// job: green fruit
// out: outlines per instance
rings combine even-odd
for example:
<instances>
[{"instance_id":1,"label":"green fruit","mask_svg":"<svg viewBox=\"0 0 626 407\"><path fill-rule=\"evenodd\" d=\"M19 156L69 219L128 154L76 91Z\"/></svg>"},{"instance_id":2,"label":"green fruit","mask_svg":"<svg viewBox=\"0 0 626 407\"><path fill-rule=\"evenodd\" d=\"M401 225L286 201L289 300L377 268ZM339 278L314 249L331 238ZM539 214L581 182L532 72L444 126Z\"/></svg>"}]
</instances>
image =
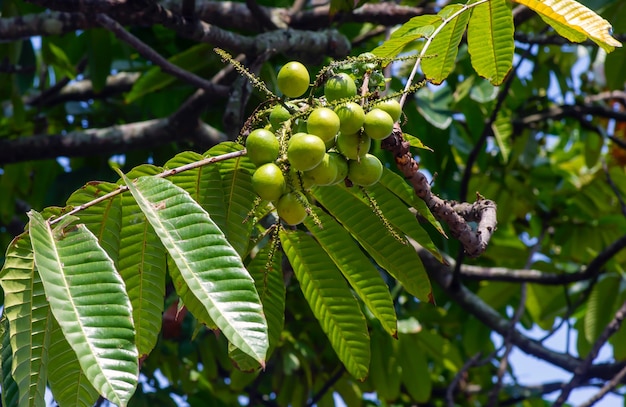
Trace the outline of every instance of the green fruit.
<instances>
[{"instance_id":1,"label":"green fruit","mask_svg":"<svg viewBox=\"0 0 626 407\"><path fill-rule=\"evenodd\" d=\"M256 129L249 134L246 140L247 155L253 163L257 166L267 163L273 162L278 158L280 146L278 140L274 134L274 133L264 129Z\"/></svg>"},{"instance_id":2,"label":"green fruit","mask_svg":"<svg viewBox=\"0 0 626 407\"><path fill-rule=\"evenodd\" d=\"M368 135L355 133L350 134L344 133L340 133L337 138L336 146L339 152L345 157L352 160L356 160L368 153L371 145L371 139Z\"/></svg>"},{"instance_id":3,"label":"green fruit","mask_svg":"<svg viewBox=\"0 0 626 407\"><path fill-rule=\"evenodd\" d=\"M357 93L357 88L354 80L347 73L340 73L328 79L324 87L324 94L328 102L330 102L344 98L354 97Z\"/></svg>"},{"instance_id":4,"label":"green fruit","mask_svg":"<svg viewBox=\"0 0 626 407\"><path fill-rule=\"evenodd\" d=\"M307 120L307 132L315 135L319 137L325 142L333 139L339 131L340 125L340 120L336 113L332 109L321 107L323 108L317 108L312 111Z\"/></svg>"},{"instance_id":5,"label":"green fruit","mask_svg":"<svg viewBox=\"0 0 626 407\"><path fill-rule=\"evenodd\" d=\"M376 108L368 112L365 116L363 127L366 134L375 140L381 140L389 136L393 129L394 122L391 116L384 111Z\"/></svg>"},{"instance_id":6,"label":"green fruit","mask_svg":"<svg viewBox=\"0 0 626 407\"><path fill-rule=\"evenodd\" d=\"M334 182L337 175L337 169L335 161L331 157L327 152L324 156L321 162L317 166L310 170L304 172L304 175L309 178L312 179L315 185L329 185Z\"/></svg>"},{"instance_id":7,"label":"green fruit","mask_svg":"<svg viewBox=\"0 0 626 407\"><path fill-rule=\"evenodd\" d=\"M292 167L300 171L305 171L315 168L322 160L326 152L324 141L315 135L304 133L298 133L289 140L287 151L287 157Z\"/></svg>"},{"instance_id":8,"label":"green fruit","mask_svg":"<svg viewBox=\"0 0 626 407\"><path fill-rule=\"evenodd\" d=\"M285 106L278 104L271 111L269 116L269 120L271 125L274 130L278 130L281 126L283 122L291 118L291 114ZM291 104L288 105L292 106Z\"/></svg>"},{"instance_id":9,"label":"green fruit","mask_svg":"<svg viewBox=\"0 0 626 407\"><path fill-rule=\"evenodd\" d=\"M309 72L305 66L299 62L293 61L284 65L280 70L277 76L277 84L279 89L285 96L293 98L302 96L307 90L309 86L310 80Z\"/></svg>"},{"instance_id":10,"label":"green fruit","mask_svg":"<svg viewBox=\"0 0 626 407\"><path fill-rule=\"evenodd\" d=\"M336 152L331 152L327 154L329 154L331 162L334 162L334 166L336 167L337 171L336 177L331 184L336 184L344 181L348 174L349 167L348 166L348 161L340 153Z\"/></svg>"},{"instance_id":11,"label":"green fruit","mask_svg":"<svg viewBox=\"0 0 626 407\"><path fill-rule=\"evenodd\" d=\"M376 57L373 53L367 52L359 55L358 58L363 59L369 59L373 61L367 62L359 62L359 67L362 72L374 70L378 68L378 64L375 59Z\"/></svg>"},{"instance_id":12,"label":"green fruit","mask_svg":"<svg viewBox=\"0 0 626 407\"><path fill-rule=\"evenodd\" d=\"M308 190L315 185L314 180L307 176L305 172L295 170L294 168L290 168L290 174L291 180L293 184L296 189L301 190Z\"/></svg>"},{"instance_id":13,"label":"green fruit","mask_svg":"<svg viewBox=\"0 0 626 407\"><path fill-rule=\"evenodd\" d=\"M390 115L394 122L394 123L398 121L401 115L402 111L401 105L397 100L393 99L381 101L373 105L373 108L380 109L386 112Z\"/></svg>"},{"instance_id":14,"label":"green fruit","mask_svg":"<svg viewBox=\"0 0 626 407\"><path fill-rule=\"evenodd\" d=\"M349 102L335 108L335 111L340 120L340 131L343 133L356 133L362 127L365 118L365 114L362 108L359 104L353 102Z\"/></svg>"},{"instance_id":15,"label":"green fruit","mask_svg":"<svg viewBox=\"0 0 626 407\"><path fill-rule=\"evenodd\" d=\"M295 193L285 193L279 200L276 205L276 208L279 216L286 224L294 226L303 222L307 215L306 209L298 200Z\"/></svg>"},{"instance_id":16,"label":"green fruit","mask_svg":"<svg viewBox=\"0 0 626 407\"><path fill-rule=\"evenodd\" d=\"M375 156L367 153L365 156L360 158L360 160L353 160L349 161L348 166L349 166L348 177L354 184L362 186L370 186L378 182L382 176L383 166L379 159Z\"/></svg>"},{"instance_id":17,"label":"green fruit","mask_svg":"<svg viewBox=\"0 0 626 407\"><path fill-rule=\"evenodd\" d=\"M255 192L263 199L269 201L277 201L286 190L286 182L281 170L275 163L269 163L261 166L255 171L252 177L252 186Z\"/></svg>"}]
</instances>

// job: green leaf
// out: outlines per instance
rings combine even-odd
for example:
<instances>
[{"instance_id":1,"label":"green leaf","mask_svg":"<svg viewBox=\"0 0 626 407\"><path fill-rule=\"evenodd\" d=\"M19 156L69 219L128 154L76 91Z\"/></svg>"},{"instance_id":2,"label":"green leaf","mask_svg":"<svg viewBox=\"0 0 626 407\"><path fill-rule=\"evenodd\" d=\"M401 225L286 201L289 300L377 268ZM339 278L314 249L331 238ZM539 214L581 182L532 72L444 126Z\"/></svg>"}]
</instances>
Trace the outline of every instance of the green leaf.
<instances>
[{"instance_id":1,"label":"green leaf","mask_svg":"<svg viewBox=\"0 0 626 407\"><path fill-rule=\"evenodd\" d=\"M12 241L7 250L4 266L2 270L0 283L4 292L4 314L9 322L10 345L13 352L11 373L19 388L19 405L45 406L44 398L47 378L48 358L48 347L50 339L50 322L52 318L41 280L35 270L35 265L29 236L25 233L18 236Z\"/></svg>"},{"instance_id":2,"label":"green leaf","mask_svg":"<svg viewBox=\"0 0 626 407\"><path fill-rule=\"evenodd\" d=\"M399 397L401 381L401 367L397 355L398 343L380 330L374 329L371 335L371 359L370 374L368 379L372 384L379 398L383 400L395 400Z\"/></svg>"},{"instance_id":3,"label":"green leaf","mask_svg":"<svg viewBox=\"0 0 626 407\"><path fill-rule=\"evenodd\" d=\"M588 132L586 133L584 142L585 144L584 148L585 164L590 169L594 167L599 161L604 144L601 136L595 133Z\"/></svg>"},{"instance_id":4,"label":"green leaf","mask_svg":"<svg viewBox=\"0 0 626 407\"><path fill-rule=\"evenodd\" d=\"M107 399L121 406L125 406L136 388L138 377L138 354L134 343L135 335L132 318L132 308L121 277L117 274L112 261L97 243L97 238L83 225L64 228L60 224L53 230L38 212L29 211L30 225L29 230L33 246L35 263L41 277L52 311L72 349L76 352L80 365L94 387Z\"/></svg>"},{"instance_id":5,"label":"green leaf","mask_svg":"<svg viewBox=\"0 0 626 407\"><path fill-rule=\"evenodd\" d=\"M100 203L89 207L80 212L80 220L98 239L99 244L103 247L111 259L117 261L120 248L120 236L122 209L121 197L117 196ZM88 183L81 188L75 191L67 200L67 205L76 207L89 202L115 190L118 189L118 185L110 183L94 181Z\"/></svg>"},{"instance_id":6,"label":"green leaf","mask_svg":"<svg viewBox=\"0 0 626 407\"><path fill-rule=\"evenodd\" d=\"M416 137L406 133L403 133L403 137L407 140L409 141L411 147L427 150L432 152L433 150L429 147L424 144L423 143L420 139Z\"/></svg>"},{"instance_id":7,"label":"green leaf","mask_svg":"<svg viewBox=\"0 0 626 407\"><path fill-rule=\"evenodd\" d=\"M211 218L220 229L226 234L227 224L226 220L228 208L226 204L220 171L217 165L211 165L180 172L169 178L171 182L187 191L197 203L201 205L203 209L207 211ZM170 169L193 163L206 158L198 153L190 152L185 152L177 155L166 163L165 168Z\"/></svg>"},{"instance_id":8,"label":"green leaf","mask_svg":"<svg viewBox=\"0 0 626 407\"><path fill-rule=\"evenodd\" d=\"M592 344L597 340L605 328L614 316L616 308L616 298L618 298L621 279L618 275L607 275L607 276L599 281L593 288L587 304L587 309L584 315L584 328L585 339Z\"/></svg>"},{"instance_id":9,"label":"green leaf","mask_svg":"<svg viewBox=\"0 0 626 407\"><path fill-rule=\"evenodd\" d=\"M343 274L346 279L365 304L381 323L384 329L392 336L397 336L397 321L392 299L387 286L383 280L379 272L373 264L363 253L347 231L332 218L319 208L313 207L312 210L321 222L321 227L316 225L311 216L305 219L305 225Z\"/></svg>"},{"instance_id":10,"label":"green leaf","mask_svg":"<svg viewBox=\"0 0 626 407\"><path fill-rule=\"evenodd\" d=\"M422 227L414 214L411 213L403 202L386 188L379 183L368 188L368 192L375 200L384 215L391 224L399 229L404 234L414 240L427 250L442 263L444 261L436 246L433 242L430 236ZM416 264L416 272L421 273L425 273L422 264Z\"/></svg>"},{"instance_id":11,"label":"green leaf","mask_svg":"<svg viewBox=\"0 0 626 407\"><path fill-rule=\"evenodd\" d=\"M84 35L88 35L87 46L87 51L89 74L95 92L97 93L104 89L108 77L110 73L112 60L112 51L111 36L110 32L104 29L96 28L85 31Z\"/></svg>"},{"instance_id":12,"label":"green leaf","mask_svg":"<svg viewBox=\"0 0 626 407\"><path fill-rule=\"evenodd\" d=\"M213 320L204 304L199 300L190 288L171 256L167 256L167 264L168 270L177 294L184 305L198 321L212 330L217 330L218 327Z\"/></svg>"},{"instance_id":13,"label":"green leaf","mask_svg":"<svg viewBox=\"0 0 626 407\"><path fill-rule=\"evenodd\" d=\"M2 387L0 394L1 401L3 406L15 406L19 405L19 389L11 373L12 363L12 350L10 342L10 336L8 319L5 317L4 312L0 320L0 338L2 338L0 353L0 373L1 377L0 380Z\"/></svg>"},{"instance_id":14,"label":"green leaf","mask_svg":"<svg viewBox=\"0 0 626 407\"><path fill-rule=\"evenodd\" d=\"M71 79L74 79L76 75L76 71L74 65L70 61L64 51L49 40L43 38L41 49L43 61L47 64L55 66L61 74L67 76Z\"/></svg>"},{"instance_id":15,"label":"green leaf","mask_svg":"<svg viewBox=\"0 0 626 407\"><path fill-rule=\"evenodd\" d=\"M137 349L140 356L148 355L156 345L162 322L162 314L164 306L166 267L166 251L138 205L130 194L126 193L121 196L120 202L121 210L119 224L118 240L123 243L119 248L119 258L117 262L117 268L125 283L127 292L133 307L133 319L135 323ZM131 176L155 175L161 172L160 168L153 166L143 165L131 170ZM107 214L112 212L107 210Z\"/></svg>"},{"instance_id":16,"label":"green leaf","mask_svg":"<svg viewBox=\"0 0 626 407\"><path fill-rule=\"evenodd\" d=\"M160 67L156 66L149 70L136 81L131 90L126 96L125 101L128 104L146 95L165 88L177 81L178 79L167 73L163 72ZM213 56L213 45L203 43L194 46L168 59L168 61L190 72L196 72L209 65L211 56Z\"/></svg>"},{"instance_id":17,"label":"green leaf","mask_svg":"<svg viewBox=\"0 0 626 407\"><path fill-rule=\"evenodd\" d=\"M414 249L408 244L401 243L388 233L380 233L387 230L381 219L376 216L368 205L347 191L345 187L337 186L315 188L314 195L318 200L355 238L359 243L379 265L400 282L408 292L423 301L430 301L431 289L429 280L426 275L421 272L414 272L413 266L422 262ZM406 264L412 264L411 269L407 268Z\"/></svg>"},{"instance_id":18,"label":"green leaf","mask_svg":"<svg viewBox=\"0 0 626 407\"><path fill-rule=\"evenodd\" d=\"M414 335L404 334L400 334L398 341L398 354L403 356L399 360L401 368L401 379L407 391L414 400L419 403L425 403L430 399L432 390L432 382L430 376L430 370L425 356L419 345L415 339Z\"/></svg>"},{"instance_id":19,"label":"green leaf","mask_svg":"<svg viewBox=\"0 0 626 407\"><path fill-rule=\"evenodd\" d=\"M435 84L439 84L445 80L455 67L459 44L462 38L468 23L470 13L466 11L454 16L453 15L466 8L458 3L444 7L437 15L441 17L445 25L443 29L435 36L428 49L428 54L434 57L423 59L421 63L422 69L427 78Z\"/></svg>"},{"instance_id":20,"label":"green leaf","mask_svg":"<svg viewBox=\"0 0 626 407\"><path fill-rule=\"evenodd\" d=\"M348 372L361 381L367 376L370 359L369 338L366 322L357 302L339 271L332 261L324 251L311 237L300 231L292 231L280 230L280 237L282 245L297 278L301 289L313 312L339 358L344 364Z\"/></svg>"},{"instance_id":21,"label":"green leaf","mask_svg":"<svg viewBox=\"0 0 626 407\"><path fill-rule=\"evenodd\" d=\"M50 385L50 389L56 402L61 406L82 407L89 407L94 405L98 398L98 391L94 388L81 368L80 364L75 352L67 341L57 321L53 319L51 333L48 379Z\"/></svg>"},{"instance_id":22,"label":"green leaf","mask_svg":"<svg viewBox=\"0 0 626 407\"><path fill-rule=\"evenodd\" d=\"M441 17L434 15L424 15L414 17L404 24L390 36L390 38L381 45L373 50L372 53L379 57L386 58L395 58L403 49L408 44L420 38L426 38L430 36L441 22Z\"/></svg>"},{"instance_id":23,"label":"green leaf","mask_svg":"<svg viewBox=\"0 0 626 407\"><path fill-rule=\"evenodd\" d=\"M229 341L263 365L268 347L267 325L253 280L243 266L241 259L209 216L184 190L165 179L153 177L141 177L134 183L122 174L127 186L177 266L182 276L192 292L204 305L212 319L221 330Z\"/></svg>"},{"instance_id":24,"label":"green leaf","mask_svg":"<svg viewBox=\"0 0 626 407\"><path fill-rule=\"evenodd\" d=\"M222 180L221 185L221 192L210 191L216 199L222 193L224 198L223 205L225 209L225 224L221 227L229 242L243 259L247 253L253 225L251 220L247 220L248 214L254 206L257 196L252 187L251 177L256 168L246 155L236 158L219 162L214 164L218 169ZM242 150L244 146L231 142L223 142L210 149L207 154L214 157Z\"/></svg>"},{"instance_id":25,"label":"green leaf","mask_svg":"<svg viewBox=\"0 0 626 407\"><path fill-rule=\"evenodd\" d=\"M423 118L438 129L446 129L452 124L453 118L453 112L450 107L453 101L452 92L449 86L443 85L434 91L427 87L421 88L415 96L417 108Z\"/></svg>"},{"instance_id":26,"label":"green leaf","mask_svg":"<svg viewBox=\"0 0 626 407\"><path fill-rule=\"evenodd\" d=\"M508 162L511 147L509 141L513 133L512 117L512 113L508 108L504 108L499 111L495 121L492 125L492 130L501 153L504 163Z\"/></svg>"},{"instance_id":27,"label":"green leaf","mask_svg":"<svg viewBox=\"0 0 626 407\"><path fill-rule=\"evenodd\" d=\"M493 85L500 85L512 67L514 48L514 29L512 12L506 0L491 0L473 8L469 23L467 36L468 48L471 58L472 65L479 75L489 80Z\"/></svg>"}]
</instances>

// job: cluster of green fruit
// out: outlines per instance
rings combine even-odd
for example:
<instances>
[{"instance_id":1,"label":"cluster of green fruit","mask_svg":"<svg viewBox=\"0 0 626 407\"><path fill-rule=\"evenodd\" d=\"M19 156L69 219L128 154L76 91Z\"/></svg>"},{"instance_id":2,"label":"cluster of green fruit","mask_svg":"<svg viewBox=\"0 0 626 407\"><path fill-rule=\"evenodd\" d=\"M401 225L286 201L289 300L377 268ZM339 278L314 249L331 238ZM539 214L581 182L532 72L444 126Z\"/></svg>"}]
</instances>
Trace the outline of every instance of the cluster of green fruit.
<instances>
[{"instance_id":1,"label":"cluster of green fruit","mask_svg":"<svg viewBox=\"0 0 626 407\"><path fill-rule=\"evenodd\" d=\"M246 139L247 155L257 167L252 177L252 185L255 191L262 199L274 202L279 216L288 225L297 225L307 217L306 199L302 192L316 185L331 185L349 180L353 185L370 186L379 181L384 168L377 157L368 153L372 140L381 140L389 136L401 114L401 105L395 100L376 101L367 106L367 113L360 103L354 102L358 89L352 76L344 72L340 72L326 80L324 87L324 98L316 98L312 107L304 101L291 100L275 106L269 113L269 125L253 130ZM300 98L309 88L310 76L305 66L298 62L290 62L279 70L277 81L279 89L288 98Z\"/></svg>"}]
</instances>

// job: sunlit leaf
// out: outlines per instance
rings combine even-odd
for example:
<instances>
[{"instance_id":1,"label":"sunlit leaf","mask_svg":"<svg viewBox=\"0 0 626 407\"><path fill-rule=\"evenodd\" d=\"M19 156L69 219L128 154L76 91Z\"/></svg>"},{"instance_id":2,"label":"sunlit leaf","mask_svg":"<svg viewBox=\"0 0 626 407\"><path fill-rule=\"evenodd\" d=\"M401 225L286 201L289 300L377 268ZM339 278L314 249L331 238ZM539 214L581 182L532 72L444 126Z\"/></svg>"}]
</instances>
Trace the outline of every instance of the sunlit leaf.
<instances>
[{"instance_id":1,"label":"sunlit leaf","mask_svg":"<svg viewBox=\"0 0 626 407\"><path fill-rule=\"evenodd\" d=\"M514 48L514 42L513 35L514 31L513 18L510 7L505 0L491 0L473 8L468 27L467 37L468 47L471 58L472 65L479 75L489 80L493 85L500 85L512 67Z\"/></svg>"},{"instance_id":2,"label":"sunlit leaf","mask_svg":"<svg viewBox=\"0 0 626 407\"><path fill-rule=\"evenodd\" d=\"M121 278L117 273L112 261L97 243L97 238L82 224L64 227L62 222L53 230L38 212L29 211L30 231L36 267L40 274L51 309L67 340L78 357L81 367L94 387L107 399L122 406L126 405L136 387L138 378L138 354L135 345L135 335L132 318L132 307Z\"/></svg>"},{"instance_id":3,"label":"sunlit leaf","mask_svg":"<svg viewBox=\"0 0 626 407\"><path fill-rule=\"evenodd\" d=\"M612 51L616 47L622 47L621 43L611 36L612 32L612 27L610 23L582 4L574 0L512 0L518 3L522 4L538 13L571 29L583 34L608 52Z\"/></svg>"},{"instance_id":4,"label":"sunlit leaf","mask_svg":"<svg viewBox=\"0 0 626 407\"><path fill-rule=\"evenodd\" d=\"M437 25L441 23L441 17L434 15L424 15L411 18L408 22L403 25L397 30L393 32L390 38L371 52L378 56L385 58L394 58L400 53L405 46L414 41L421 38L428 37L433 33Z\"/></svg>"},{"instance_id":5,"label":"sunlit leaf","mask_svg":"<svg viewBox=\"0 0 626 407\"><path fill-rule=\"evenodd\" d=\"M19 402L19 389L11 373L12 363L12 349L10 343L10 336L8 318L3 314L0 320L0 337L2 341L0 345L0 370L2 391L0 393L1 400L3 406L16 406Z\"/></svg>"},{"instance_id":6,"label":"sunlit leaf","mask_svg":"<svg viewBox=\"0 0 626 407\"><path fill-rule=\"evenodd\" d=\"M437 15L441 17L444 23L448 22L443 29L435 36L428 49L427 54L434 57L423 59L421 63L423 71L428 79L435 84L440 84L451 73L455 66L459 45L468 23L470 12L460 12L465 6L458 4L445 6Z\"/></svg>"},{"instance_id":7,"label":"sunlit leaf","mask_svg":"<svg viewBox=\"0 0 626 407\"><path fill-rule=\"evenodd\" d=\"M48 370L48 349L50 338L50 330L52 318L42 283L36 270L29 235L24 233L13 240L7 250L4 266L0 275L0 283L4 292L4 314L8 320L10 337L10 346L13 352L11 373L19 388L20 397L19 405L28 405L43 406Z\"/></svg>"},{"instance_id":8,"label":"sunlit leaf","mask_svg":"<svg viewBox=\"0 0 626 407\"><path fill-rule=\"evenodd\" d=\"M124 176L123 177L129 189L175 263L190 290L204 306L213 320L229 341L264 365L268 346L267 335L267 325L253 280L243 266L241 259L209 216L185 191L165 179L153 177L141 177L134 183Z\"/></svg>"}]
</instances>

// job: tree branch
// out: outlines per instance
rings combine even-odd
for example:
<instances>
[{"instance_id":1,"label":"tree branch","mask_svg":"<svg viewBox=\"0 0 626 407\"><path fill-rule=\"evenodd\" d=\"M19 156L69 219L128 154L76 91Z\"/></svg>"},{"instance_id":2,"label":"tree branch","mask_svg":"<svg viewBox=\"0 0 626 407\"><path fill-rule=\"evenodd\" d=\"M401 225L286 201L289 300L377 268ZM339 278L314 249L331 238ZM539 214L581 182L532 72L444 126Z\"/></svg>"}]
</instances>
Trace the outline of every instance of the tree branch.
<instances>
[{"instance_id":1,"label":"tree branch","mask_svg":"<svg viewBox=\"0 0 626 407\"><path fill-rule=\"evenodd\" d=\"M432 281L436 282L450 298L492 330L504 337L511 331L511 342L522 351L568 371L573 372L583 361L567 354L557 352L542 346L540 342L529 338L513 327L513 331L510 322L488 305L479 297L468 289L462 284L452 284L452 272L448 266L442 264L426 250L420 249L419 254L427 270ZM609 380L626 365L623 361L618 363L604 363L590 366L587 372L587 377L595 377L605 380Z\"/></svg>"},{"instance_id":2,"label":"tree branch","mask_svg":"<svg viewBox=\"0 0 626 407\"><path fill-rule=\"evenodd\" d=\"M432 193L429 182L424 174L419 171L419 166L411 154L409 142L403 139L402 131L397 122L391 135L381 142L382 148L393 153L398 168L412 185L416 195L424 201L434 216L448 225L451 235L460 241L466 253L471 257L476 257L484 252L497 225L496 204L492 201L479 197L474 204L445 201ZM476 231L472 230L468 222L478 222Z\"/></svg>"}]
</instances>

